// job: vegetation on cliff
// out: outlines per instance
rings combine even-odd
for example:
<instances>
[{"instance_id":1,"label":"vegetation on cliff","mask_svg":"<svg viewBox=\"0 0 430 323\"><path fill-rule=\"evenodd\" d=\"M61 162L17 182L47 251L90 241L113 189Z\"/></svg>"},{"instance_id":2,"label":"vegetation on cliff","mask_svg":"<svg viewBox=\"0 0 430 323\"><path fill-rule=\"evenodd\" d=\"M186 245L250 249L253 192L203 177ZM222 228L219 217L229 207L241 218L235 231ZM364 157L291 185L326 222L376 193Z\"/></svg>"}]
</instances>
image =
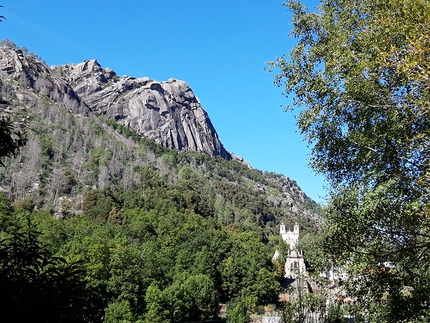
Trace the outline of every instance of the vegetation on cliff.
<instances>
[{"instance_id":1,"label":"vegetation on cliff","mask_svg":"<svg viewBox=\"0 0 430 323\"><path fill-rule=\"evenodd\" d=\"M240 308L239 314L257 310L263 305L276 302L282 266L275 266L271 261L274 251L283 243L278 236L278 225L282 220L288 225L299 222L304 232L317 231L319 206L305 195L295 182L284 176L252 169L237 160L228 160L195 152L181 152L167 148L142 137L129 128L102 114L95 113L81 105L64 103L66 96L51 89L62 83L61 79L50 79L36 72L45 68L37 57L20 50L20 54L30 67L33 79L20 75L8 81L0 80L2 97L7 103L7 112L12 121L20 122L26 130L27 143L15 157L6 158L0 172L0 186L7 199L2 199L0 211L1 238L0 250L5 256L0 264L2 299L8 300L2 309L3 317L22 318L37 304L41 322L45 319L80 322L176 322L206 320L218 318L220 302L233 304L230 308ZM6 291L12 289L23 293L10 298Z\"/></svg>"}]
</instances>

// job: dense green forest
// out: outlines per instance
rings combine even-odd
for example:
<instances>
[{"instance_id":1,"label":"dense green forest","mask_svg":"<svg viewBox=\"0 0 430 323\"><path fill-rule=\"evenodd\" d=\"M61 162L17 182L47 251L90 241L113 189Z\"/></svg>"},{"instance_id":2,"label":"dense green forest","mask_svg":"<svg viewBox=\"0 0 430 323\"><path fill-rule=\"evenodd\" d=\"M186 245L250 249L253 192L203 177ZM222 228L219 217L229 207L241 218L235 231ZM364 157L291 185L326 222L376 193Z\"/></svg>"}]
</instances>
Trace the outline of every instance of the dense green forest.
<instances>
[{"instance_id":1,"label":"dense green forest","mask_svg":"<svg viewBox=\"0 0 430 323\"><path fill-rule=\"evenodd\" d=\"M27 316L32 319L49 314L53 319L64 315L69 320L117 322L145 320L149 322L177 322L218 318L220 302L242 301L251 309L256 310L257 306L275 302L278 290L277 278L279 274L270 262L271 248L264 244L256 232L222 228L213 218L186 211L185 206L178 206L170 192L158 188L153 189L154 198L149 198L141 207L117 210L114 205L105 216L100 201L108 201L112 197L92 192L85 202L89 210L81 215L63 219L56 219L48 212L31 212L22 205L17 205L14 211L6 199L2 199L1 219L2 287L2 313L11 317Z\"/></svg>"}]
</instances>

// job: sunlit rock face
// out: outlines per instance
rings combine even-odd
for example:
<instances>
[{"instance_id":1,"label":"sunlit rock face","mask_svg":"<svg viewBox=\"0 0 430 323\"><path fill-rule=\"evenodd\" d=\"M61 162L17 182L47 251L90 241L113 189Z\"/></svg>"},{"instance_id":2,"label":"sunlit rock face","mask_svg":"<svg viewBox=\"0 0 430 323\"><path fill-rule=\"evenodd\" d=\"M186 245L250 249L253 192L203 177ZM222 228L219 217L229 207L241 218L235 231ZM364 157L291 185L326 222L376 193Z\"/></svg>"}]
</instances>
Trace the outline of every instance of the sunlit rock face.
<instances>
[{"instance_id":1,"label":"sunlit rock face","mask_svg":"<svg viewBox=\"0 0 430 323\"><path fill-rule=\"evenodd\" d=\"M49 67L40 59L33 55L27 55L19 49L7 47L0 47L0 84L3 98L7 100L8 92L14 97L18 98L25 107L30 108L44 100L48 100L51 106L53 102L67 108L70 112L86 115L92 112L106 115L120 123L129 127L145 138L153 139L158 143L170 148L185 151L196 151L205 153L212 156L220 156L229 160L233 156L223 147L206 111L202 107L191 89L186 82L173 79L163 82L157 82L146 77L140 78L126 76L120 77L110 68L104 68L95 60L90 60L77 64L70 64Z\"/></svg>"},{"instance_id":2,"label":"sunlit rock face","mask_svg":"<svg viewBox=\"0 0 430 323\"><path fill-rule=\"evenodd\" d=\"M126 76L118 77L114 71L108 68L103 69L95 59L78 64L62 65L62 74L82 100L95 111L106 114L120 123L129 127L146 138L154 139L162 145L180 150L205 152L210 155L218 155L227 159L231 159L231 154L225 150L206 112L186 82L174 79L163 82L154 81L146 77L140 78Z\"/></svg>"},{"instance_id":3,"label":"sunlit rock face","mask_svg":"<svg viewBox=\"0 0 430 323\"><path fill-rule=\"evenodd\" d=\"M87 115L90 109L79 97L61 75L52 71L43 61L34 56L26 55L19 49L14 49L7 47L0 47L0 83L2 98L6 100L13 97L17 98L22 106L31 109L42 101L48 102L50 100L67 108L70 112Z\"/></svg>"}]
</instances>

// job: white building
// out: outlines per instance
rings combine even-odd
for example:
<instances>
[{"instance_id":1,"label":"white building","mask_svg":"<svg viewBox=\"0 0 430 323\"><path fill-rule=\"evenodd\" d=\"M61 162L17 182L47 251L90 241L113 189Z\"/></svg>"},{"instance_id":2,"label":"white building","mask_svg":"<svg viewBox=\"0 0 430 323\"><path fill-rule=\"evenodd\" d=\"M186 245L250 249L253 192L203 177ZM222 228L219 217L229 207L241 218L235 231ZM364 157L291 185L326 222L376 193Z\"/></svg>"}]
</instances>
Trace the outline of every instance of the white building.
<instances>
[{"instance_id":1,"label":"white building","mask_svg":"<svg viewBox=\"0 0 430 323\"><path fill-rule=\"evenodd\" d=\"M344 266L337 267L331 266L327 271L320 273L319 277L325 278L331 282L335 282L341 280L347 280L348 276L348 275Z\"/></svg>"},{"instance_id":2,"label":"white building","mask_svg":"<svg viewBox=\"0 0 430 323\"><path fill-rule=\"evenodd\" d=\"M285 278L296 278L300 275L305 275L307 274L303 256L303 253L297 249L298 244L299 240L299 225L296 223L293 228L293 231L290 230L286 231L285 223L281 223L280 228L280 233L283 239L289 246L289 253L286 258L285 267Z\"/></svg>"},{"instance_id":3,"label":"white building","mask_svg":"<svg viewBox=\"0 0 430 323\"><path fill-rule=\"evenodd\" d=\"M283 240L289 245L290 249L290 251L296 249L299 241L299 225L296 223L294 226L293 231L289 231L291 230L286 231L285 224L281 222L280 229L280 233L282 237Z\"/></svg>"},{"instance_id":4,"label":"white building","mask_svg":"<svg viewBox=\"0 0 430 323\"><path fill-rule=\"evenodd\" d=\"M302 252L301 252L296 249L290 251L289 254L286 259L285 266L285 276L283 277L290 278L297 278L298 276L302 276L307 274L303 256Z\"/></svg>"}]
</instances>

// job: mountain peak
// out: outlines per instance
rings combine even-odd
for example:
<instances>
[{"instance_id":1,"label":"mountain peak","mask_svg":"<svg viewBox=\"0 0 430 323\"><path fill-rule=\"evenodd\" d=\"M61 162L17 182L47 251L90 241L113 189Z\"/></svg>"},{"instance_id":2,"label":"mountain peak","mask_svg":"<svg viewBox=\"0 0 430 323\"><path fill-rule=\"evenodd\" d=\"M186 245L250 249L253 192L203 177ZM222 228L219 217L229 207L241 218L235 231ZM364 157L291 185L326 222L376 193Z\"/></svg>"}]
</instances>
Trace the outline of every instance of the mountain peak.
<instances>
[{"instance_id":1,"label":"mountain peak","mask_svg":"<svg viewBox=\"0 0 430 323\"><path fill-rule=\"evenodd\" d=\"M200 103L189 86L185 81L177 80L172 78L166 81L161 82L145 77L138 78L129 76L119 77L111 68L104 68L95 60L89 60L78 64L70 64L61 66L61 72L64 77L83 101L95 111L106 115L120 123L132 129L146 138L153 139L158 143L170 148L187 151L194 151L203 152L212 156L220 156L227 159L231 159L231 155L222 145L206 111L201 107Z\"/></svg>"},{"instance_id":2,"label":"mountain peak","mask_svg":"<svg viewBox=\"0 0 430 323\"><path fill-rule=\"evenodd\" d=\"M231 159L232 155L223 147L207 113L203 108L186 81L171 79L161 82L145 77L138 78L129 76L119 77L111 68L103 68L96 59L86 60L80 63L48 67L44 62L24 53L19 49L7 47L1 47L0 70L0 81L7 85L15 81L17 86L9 88L25 101L26 105L34 105L43 95L64 106L73 113L81 113L86 114L91 111L96 113L105 115L130 128L145 138L152 139L164 146L182 151L193 151L202 152L212 156L220 156L226 159Z\"/></svg>"}]
</instances>

